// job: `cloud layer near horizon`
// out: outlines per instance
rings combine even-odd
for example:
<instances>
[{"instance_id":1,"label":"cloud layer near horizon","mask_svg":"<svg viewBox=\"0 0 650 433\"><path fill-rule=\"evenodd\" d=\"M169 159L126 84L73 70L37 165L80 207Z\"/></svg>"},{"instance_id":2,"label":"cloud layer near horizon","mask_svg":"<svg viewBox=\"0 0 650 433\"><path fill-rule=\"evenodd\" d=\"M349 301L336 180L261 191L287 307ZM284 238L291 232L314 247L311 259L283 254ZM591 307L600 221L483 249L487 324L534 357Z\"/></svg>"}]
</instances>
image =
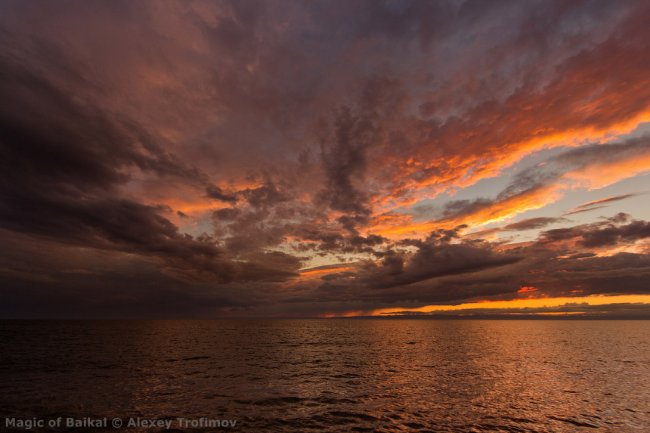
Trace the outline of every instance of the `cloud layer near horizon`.
<instances>
[{"instance_id":1,"label":"cloud layer near horizon","mask_svg":"<svg viewBox=\"0 0 650 433\"><path fill-rule=\"evenodd\" d=\"M157 317L312 316L483 299L507 299L608 294L650 294L649 214L643 184L650 169L650 74L648 2L439 2L417 1L302 2L284 1L188 2L7 2L0 5L0 212L2 317ZM627 181L630 189L610 194L608 190ZM632 208L622 212L615 207L625 202Z\"/></svg>"}]
</instances>

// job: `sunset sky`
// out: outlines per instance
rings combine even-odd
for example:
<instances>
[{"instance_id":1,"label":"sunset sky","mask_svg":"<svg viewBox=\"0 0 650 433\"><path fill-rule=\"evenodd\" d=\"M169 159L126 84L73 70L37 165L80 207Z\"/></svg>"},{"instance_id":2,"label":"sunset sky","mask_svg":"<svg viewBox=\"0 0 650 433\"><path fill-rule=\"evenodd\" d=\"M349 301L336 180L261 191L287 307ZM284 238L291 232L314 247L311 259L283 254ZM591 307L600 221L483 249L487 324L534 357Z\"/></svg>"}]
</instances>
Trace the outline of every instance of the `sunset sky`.
<instances>
[{"instance_id":1,"label":"sunset sky","mask_svg":"<svg viewBox=\"0 0 650 433\"><path fill-rule=\"evenodd\" d=\"M18 1L0 2L0 318L138 318L315 317L410 315L460 315L650 317L650 1L205 1Z\"/></svg>"}]
</instances>

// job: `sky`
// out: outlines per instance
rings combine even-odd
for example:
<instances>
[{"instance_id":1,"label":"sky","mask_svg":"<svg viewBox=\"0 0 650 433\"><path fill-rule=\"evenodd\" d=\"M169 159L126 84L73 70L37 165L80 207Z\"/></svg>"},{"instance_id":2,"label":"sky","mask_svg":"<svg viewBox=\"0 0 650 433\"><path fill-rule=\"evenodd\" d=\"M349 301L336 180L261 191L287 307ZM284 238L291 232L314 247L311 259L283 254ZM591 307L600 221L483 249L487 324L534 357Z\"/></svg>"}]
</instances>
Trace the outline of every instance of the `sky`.
<instances>
[{"instance_id":1,"label":"sky","mask_svg":"<svg viewBox=\"0 0 650 433\"><path fill-rule=\"evenodd\" d=\"M219 318L224 317L485 316L650 317L650 3L646 1L341 1L4 1L0 9L0 318Z\"/></svg>"}]
</instances>

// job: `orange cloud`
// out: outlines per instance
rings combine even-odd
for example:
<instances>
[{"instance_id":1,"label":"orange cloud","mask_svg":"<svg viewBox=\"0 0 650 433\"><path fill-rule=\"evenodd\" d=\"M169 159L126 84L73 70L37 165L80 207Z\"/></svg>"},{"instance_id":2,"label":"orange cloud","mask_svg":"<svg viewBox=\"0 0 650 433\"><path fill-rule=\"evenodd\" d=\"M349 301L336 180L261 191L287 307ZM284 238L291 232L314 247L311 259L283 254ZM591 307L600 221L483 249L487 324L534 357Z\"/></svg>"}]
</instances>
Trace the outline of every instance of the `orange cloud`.
<instances>
[{"instance_id":1,"label":"orange cloud","mask_svg":"<svg viewBox=\"0 0 650 433\"><path fill-rule=\"evenodd\" d=\"M593 189L602 188L627 178L642 174L650 171L650 154L646 155L631 154L624 157L614 156L610 160L592 162L585 166L565 173L557 178L553 183L530 189L503 199L494 201L467 212L454 216L432 221L420 222L413 222L409 215L401 214L390 214L374 219L368 231L388 237L398 238L406 236L421 235L436 229L450 229L464 224L472 228L492 223L503 221L525 212L543 207L561 198L566 190L580 188L588 188Z\"/></svg>"},{"instance_id":2,"label":"orange cloud","mask_svg":"<svg viewBox=\"0 0 650 433\"><path fill-rule=\"evenodd\" d=\"M579 146L589 142L606 142L631 132L643 123L650 122L650 76L647 71L646 41L650 36L647 26L636 13L623 23L619 34L567 60L557 68L553 77L544 87L523 86L503 101L492 101L477 105L461 115L447 119L441 124L412 122L415 136L432 137L398 164L390 175L391 193L375 202L381 207L378 211L385 212L425 198L431 198L450 189L467 187L482 179L493 177L523 158L538 151L563 146Z\"/></svg>"},{"instance_id":3,"label":"orange cloud","mask_svg":"<svg viewBox=\"0 0 650 433\"><path fill-rule=\"evenodd\" d=\"M300 276L301 279L306 279L319 278L325 275L333 274L348 271L354 269L350 266L334 266L314 268L301 271Z\"/></svg>"},{"instance_id":4,"label":"orange cloud","mask_svg":"<svg viewBox=\"0 0 650 433\"><path fill-rule=\"evenodd\" d=\"M207 212L216 210L227 207L229 205L214 200L197 198L193 200L170 199L164 200L164 204L176 211L180 211L188 215Z\"/></svg>"},{"instance_id":5,"label":"orange cloud","mask_svg":"<svg viewBox=\"0 0 650 433\"><path fill-rule=\"evenodd\" d=\"M629 158L613 162L609 161L601 161L590 165L582 170L572 172L565 174L565 179L573 181L575 185L582 186L592 189L597 189L605 187L624 179L650 171L650 154L640 156L636 155Z\"/></svg>"},{"instance_id":6,"label":"orange cloud","mask_svg":"<svg viewBox=\"0 0 650 433\"><path fill-rule=\"evenodd\" d=\"M520 295L526 296L530 296L535 293L538 292L539 289L533 286L523 286L516 292Z\"/></svg>"},{"instance_id":7,"label":"orange cloud","mask_svg":"<svg viewBox=\"0 0 650 433\"><path fill-rule=\"evenodd\" d=\"M370 227L368 231L387 237L398 238L411 235L421 235L436 229L451 229L463 224L474 227L505 220L523 212L540 208L556 200L560 197L559 187L555 185L550 185L521 193L500 201L496 201L470 213L433 221L414 223L404 220L408 219L402 215L394 220L379 220L375 225Z\"/></svg>"}]
</instances>

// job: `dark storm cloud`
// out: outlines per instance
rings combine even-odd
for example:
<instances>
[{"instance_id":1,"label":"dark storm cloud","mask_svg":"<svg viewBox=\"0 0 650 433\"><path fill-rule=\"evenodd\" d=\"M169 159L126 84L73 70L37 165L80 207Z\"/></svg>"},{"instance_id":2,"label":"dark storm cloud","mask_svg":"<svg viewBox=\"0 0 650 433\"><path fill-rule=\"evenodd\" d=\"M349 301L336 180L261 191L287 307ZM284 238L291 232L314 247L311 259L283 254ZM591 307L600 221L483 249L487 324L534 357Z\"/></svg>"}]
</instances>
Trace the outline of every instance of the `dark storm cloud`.
<instances>
[{"instance_id":1,"label":"dark storm cloud","mask_svg":"<svg viewBox=\"0 0 650 433\"><path fill-rule=\"evenodd\" d=\"M365 284L374 288L386 288L411 284L421 281L443 276L474 272L488 268L501 266L519 261L520 257L499 255L488 248L465 244L451 244L428 239L419 245L416 253L406 257L398 255L387 255L381 262L379 266L372 266L370 275L364 277Z\"/></svg>"},{"instance_id":2,"label":"dark storm cloud","mask_svg":"<svg viewBox=\"0 0 650 433\"><path fill-rule=\"evenodd\" d=\"M335 118L333 136L323 142L322 156L327 179L327 189L321 193L321 197L332 209L350 214L353 216L344 216L342 222L346 227L351 229L358 223L363 223L365 219L370 213L368 206L369 196L355 184L355 180L361 179L367 164L366 152L368 147L376 141L378 132L376 124L371 118L361 115L354 115L349 108L342 108Z\"/></svg>"},{"instance_id":3,"label":"dark storm cloud","mask_svg":"<svg viewBox=\"0 0 650 433\"><path fill-rule=\"evenodd\" d=\"M525 273L522 257L512 254L498 258L496 253L483 260L474 255L478 252L467 247L455 248L451 246L443 246L437 251L442 255L447 254L456 261L450 263L448 269L443 269L443 265L439 265L436 273L424 274L412 267L413 274L405 274L408 257L400 255L389 256L379 267L371 268L359 273L361 279L348 272L336 274L320 285L312 297L312 302L322 303L321 311L353 310L370 310L383 307L400 306L418 306L437 303L460 302L467 299L484 298L499 296L515 296ZM428 257L440 259L440 255L429 255Z\"/></svg>"},{"instance_id":4,"label":"dark storm cloud","mask_svg":"<svg viewBox=\"0 0 650 433\"><path fill-rule=\"evenodd\" d=\"M214 199L226 202L233 202L237 201L237 197L235 195L226 193L220 188L214 185L208 185L206 188L206 193L208 197Z\"/></svg>"},{"instance_id":5,"label":"dark storm cloud","mask_svg":"<svg viewBox=\"0 0 650 433\"><path fill-rule=\"evenodd\" d=\"M223 208L213 212L213 217L218 220L231 221L236 219L241 213L240 209L234 208Z\"/></svg>"},{"instance_id":6,"label":"dark storm cloud","mask_svg":"<svg viewBox=\"0 0 650 433\"><path fill-rule=\"evenodd\" d=\"M400 246L416 249L398 252L389 250L378 263L358 264L356 272L344 272L332 275L322 283L311 300L322 304L325 311L368 311L382 307L416 307L429 304L459 303L469 299L511 299L520 297L518 291L523 287L535 287L539 296L581 296L593 294L642 294L647 292L647 282L650 277L650 255L646 253L619 253L609 256L597 256L589 249L624 245L648 238L648 221L628 221L628 216L621 214L597 223L544 231L537 242L530 242L502 250L499 243L465 240L459 235L458 230L441 230L433 232L427 240L404 240Z\"/></svg>"},{"instance_id":7,"label":"dark storm cloud","mask_svg":"<svg viewBox=\"0 0 650 433\"><path fill-rule=\"evenodd\" d=\"M407 42L415 41L424 48L430 45L435 35L448 30L449 23L441 18L454 12L454 8L451 2L432 2L420 0L398 3L380 2L365 0L352 5L351 10L345 12L351 14L351 31L355 33L355 37L367 38L376 36L400 40ZM330 11L331 16L341 19L342 11Z\"/></svg>"},{"instance_id":8,"label":"dark storm cloud","mask_svg":"<svg viewBox=\"0 0 650 433\"><path fill-rule=\"evenodd\" d=\"M515 263L523 259L515 254L506 255L498 253L490 249L488 245L478 242L451 242L458 239L457 230L441 230L431 233L425 240L403 240L397 246L414 248L415 252L402 249L393 249L382 252L380 262L370 262L360 265L357 276L344 275L343 281L330 281L323 287L328 290L333 290L338 284L348 287L359 287L360 291L380 289L384 290L397 287L405 287L413 284L446 276L471 273Z\"/></svg>"},{"instance_id":9,"label":"dark storm cloud","mask_svg":"<svg viewBox=\"0 0 650 433\"><path fill-rule=\"evenodd\" d=\"M634 253L620 253L610 256L599 256L575 255L569 258L547 260L546 262L538 261L532 262L527 274L519 275L524 285L537 287L544 294L548 296L565 296L599 294L642 294L647 293L647 282L650 275L650 255Z\"/></svg>"},{"instance_id":10,"label":"dark storm cloud","mask_svg":"<svg viewBox=\"0 0 650 433\"><path fill-rule=\"evenodd\" d=\"M9 63L4 59L0 71L2 75L1 96L4 103L0 109L0 137L2 141L3 171L7 181L3 183L6 193L25 195L32 192L55 196L57 192L69 194L80 194L84 191L91 192L112 192L117 187L128 180L127 169L134 167L155 172L162 176L175 176L192 179L198 174L195 170L185 167L153 143L147 141L143 133L130 125L107 119L102 113L74 102L74 95L63 93L45 79L37 77L29 69ZM33 119L40 119L36 126ZM51 186L53 191L46 191Z\"/></svg>"},{"instance_id":11,"label":"dark storm cloud","mask_svg":"<svg viewBox=\"0 0 650 433\"><path fill-rule=\"evenodd\" d=\"M123 123L74 101L74 95L64 93L45 79L37 76L25 66L13 64L4 58L1 70L0 98L5 102L0 109L0 144L2 151L2 169L4 181L0 187L3 199L0 205L0 220L4 228L58 240L64 243L158 257L174 268L186 268L184 275L223 281L264 278L263 266L232 264L210 238L196 238L182 233L168 220L160 215L161 208L140 203L121 195L120 189L129 179L129 170L135 167L162 177L180 178L185 182L200 184L205 177L195 169L180 163L170 154L161 149L133 125ZM265 272L270 276L284 272L269 269ZM248 267L252 275L245 275Z\"/></svg>"},{"instance_id":12,"label":"dark storm cloud","mask_svg":"<svg viewBox=\"0 0 650 433\"><path fill-rule=\"evenodd\" d=\"M338 219L342 226L351 233L355 235L357 226L367 224L371 211L370 206L371 193L365 184L365 177L371 153L384 146L386 137L383 127L398 110L404 99L404 95L398 83L393 80L382 77L373 77L365 81L354 107L342 106L334 114L333 119L323 127L320 140L321 154L326 180L326 188L319 195L319 199L329 205L332 210L345 213Z\"/></svg>"},{"instance_id":13,"label":"dark storm cloud","mask_svg":"<svg viewBox=\"0 0 650 433\"><path fill-rule=\"evenodd\" d=\"M225 289L216 291L209 284L178 277L177 271L187 271L187 266L177 269L162 268L156 260L146 256L136 256L113 250L86 248L0 230L0 243L12 254L0 254L0 277L3 283L0 307L0 315L5 318L87 319L106 318L169 318L212 317L217 314L235 310L244 310L257 302L255 293L248 293L246 301L241 298L241 290Z\"/></svg>"},{"instance_id":14,"label":"dark storm cloud","mask_svg":"<svg viewBox=\"0 0 650 433\"><path fill-rule=\"evenodd\" d=\"M381 289L359 284L356 278L347 273L336 274L322 284L317 292L311 295L311 302L322 303L321 311L368 311L379 308L396 307L417 307L434 304L462 303L468 300L501 299L515 299L520 297L518 291L523 287L536 287L538 296L581 296L595 294L611 295L620 294L647 294L647 282L650 277L650 256L646 254L622 253L600 258L589 254L577 254L571 257L559 258L560 253L534 246L502 254L511 258L512 262L463 273L452 273L404 285L398 285ZM391 270L398 273L401 266L398 260Z\"/></svg>"},{"instance_id":15,"label":"dark storm cloud","mask_svg":"<svg viewBox=\"0 0 650 433\"><path fill-rule=\"evenodd\" d=\"M650 223L643 221L633 221L628 224L616 225L616 223L626 222L627 216L619 213L619 217L602 222L560 229L546 231L542 233L541 239L546 242L553 242L577 239L580 245L587 248L594 248L610 246L614 246L620 243L633 242L650 237Z\"/></svg>"},{"instance_id":16,"label":"dark storm cloud","mask_svg":"<svg viewBox=\"0 0 650 433\"><path fill-rule=\"evenodd\" d=\"M650 223L643 221L634 221L629 224L621 226L611 226L592 231L588 231L582 234L583 240L582 245L588 248L593 247L598 247L615 245L621 242L632 242L650 237Z\"/></svg>"},{"instance_id":17,"label":"dark storm cloud","mask_svg":"<svg viewBox=\"0 0 650 433\"><path fill-rule=\"evenodd\" d=\"M250 205L257 207L261 207L274 206L280 203L288 201L292 198L288 193L281 191L275 183L271 181L267 181L264 185L256 188L246 190L242 193Z\"/></svg>"}]
</instances>

